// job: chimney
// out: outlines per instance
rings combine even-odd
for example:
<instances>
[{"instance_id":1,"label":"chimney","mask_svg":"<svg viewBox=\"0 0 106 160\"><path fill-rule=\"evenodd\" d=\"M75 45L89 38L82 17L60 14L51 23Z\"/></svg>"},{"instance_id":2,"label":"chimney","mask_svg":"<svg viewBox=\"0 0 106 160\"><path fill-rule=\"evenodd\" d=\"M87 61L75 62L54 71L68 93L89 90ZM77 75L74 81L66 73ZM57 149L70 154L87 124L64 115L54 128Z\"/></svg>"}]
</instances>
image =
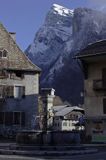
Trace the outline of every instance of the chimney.
<instances>
[{"instance_id":1,"label":"chimney","mask_svg":"<svg viewBox=\"0 0 106 160\"><path fill-rule=\"evenodd\" d=\"M55 94L55 90L52 88L42 88L41 91L41 95L44 101L45 103L46 101L46 108L47 110L51 109L52 105L53 107L53 101L55 96L54 92Z\"/></svg>"},{"instance_id":2,"label":"chimney","mask_svg":"<svg viewBox=\"0 0 106 160\"><path fill-rule=\"evenodd\" d=\"M16 40L16 32L9 32L10 36L12 37L15 42Z\"/></svg>"}]
</instances>

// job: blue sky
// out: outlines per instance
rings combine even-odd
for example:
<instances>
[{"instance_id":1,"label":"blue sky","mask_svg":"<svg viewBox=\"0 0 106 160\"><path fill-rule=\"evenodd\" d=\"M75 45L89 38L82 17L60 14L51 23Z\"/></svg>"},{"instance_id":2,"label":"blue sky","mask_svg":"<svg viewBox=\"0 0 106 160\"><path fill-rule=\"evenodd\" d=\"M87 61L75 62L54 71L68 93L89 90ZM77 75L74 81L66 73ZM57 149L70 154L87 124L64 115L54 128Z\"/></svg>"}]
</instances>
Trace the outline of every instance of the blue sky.
<instances>
[{"instance_id":1,"label":"blue sky","mask_svg":"<svg viewBox=\"0 0 106 160\"><path fill-rule=\"evenodd\" d=\"M24 51L33 40L36 32L38 31L39 27L43 24L45 17L47 13L51 7L53 3L56 3L64 6L68 8L73 9L78 7L82 7L97 8L103 8L106 4L106 0L0 0L0 20L9 32L16 32L16 39L17 43L20 47Z\"/></svg>"}]
</instances>

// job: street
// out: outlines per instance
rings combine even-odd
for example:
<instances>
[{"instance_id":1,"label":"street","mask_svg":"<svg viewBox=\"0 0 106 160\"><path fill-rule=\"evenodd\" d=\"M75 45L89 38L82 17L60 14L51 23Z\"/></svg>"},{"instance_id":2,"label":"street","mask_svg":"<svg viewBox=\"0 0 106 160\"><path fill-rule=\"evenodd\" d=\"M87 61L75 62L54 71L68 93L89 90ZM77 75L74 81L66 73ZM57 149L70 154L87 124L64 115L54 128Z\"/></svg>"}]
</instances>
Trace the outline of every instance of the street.
<instances>
[{"instance_id":1,"label":"street","mask_svg":"<svg viewBox=\"0 0 106 160\"><path fill-rule=\"evenodd\" d=\"M0 155L0 160L51 160L49 159L54 160L60 160L58 159L64 160L68 159L69 160L86 160L84 159L89 160L106 160L106 152L98 152L100 153L90 154L81 155L66 157L53 157L55 158L51 157L46 157L48 158L44 157L45 158L41 157L43 158L32 157L24 156L10 155Z\"/></svg>"}]
</instances>

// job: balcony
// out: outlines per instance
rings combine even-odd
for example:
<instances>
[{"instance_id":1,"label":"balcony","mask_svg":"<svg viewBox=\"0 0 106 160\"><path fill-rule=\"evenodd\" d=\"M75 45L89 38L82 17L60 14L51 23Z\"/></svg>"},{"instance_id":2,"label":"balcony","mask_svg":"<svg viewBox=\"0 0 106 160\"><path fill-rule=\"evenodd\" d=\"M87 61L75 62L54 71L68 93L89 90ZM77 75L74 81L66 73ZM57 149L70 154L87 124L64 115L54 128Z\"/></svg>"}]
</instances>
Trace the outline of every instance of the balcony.
<instances>
[{"instance_id":1,"label":"balcony","mask_svg":"<svg viewBox=\"0 0 106 160\"><path fill-rule=\"evenodd\" d=\"M106 82L105 84L103 80L93 80L93 89L96 90L106 90Z\"/></svg>"}]
</instances>

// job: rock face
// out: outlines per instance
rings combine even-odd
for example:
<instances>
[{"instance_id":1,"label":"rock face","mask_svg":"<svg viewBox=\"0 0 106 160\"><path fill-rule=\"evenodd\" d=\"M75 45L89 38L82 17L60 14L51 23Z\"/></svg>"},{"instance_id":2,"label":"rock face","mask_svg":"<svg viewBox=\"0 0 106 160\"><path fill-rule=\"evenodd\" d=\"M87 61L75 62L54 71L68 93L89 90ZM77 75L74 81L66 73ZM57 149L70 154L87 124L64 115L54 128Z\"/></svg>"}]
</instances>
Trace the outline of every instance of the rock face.
<instances>
[{"instance_id":1,"label":"rock face","mask_svg":"<svg viewBox=\"0 0 106 160\"><path fill-rule=\"evenodd\" d=\"M64 101L67 101L74 105L80 104L83 103L83 74L81 70L80 63L73 59L73 56L76 54L90 43L106 38L106 24L105 15L101 12L85 8L78 8L74 10L71 10L61 6L54 4L51 8L46 17L43 25L38 31L36 34L32 44L30 44L26 51L25 50L27 56L36 64L42 69L41 82L41 86L46 87L54 87L56 91L56 94L60 96Z\"/></svg>"}]
</instances>

